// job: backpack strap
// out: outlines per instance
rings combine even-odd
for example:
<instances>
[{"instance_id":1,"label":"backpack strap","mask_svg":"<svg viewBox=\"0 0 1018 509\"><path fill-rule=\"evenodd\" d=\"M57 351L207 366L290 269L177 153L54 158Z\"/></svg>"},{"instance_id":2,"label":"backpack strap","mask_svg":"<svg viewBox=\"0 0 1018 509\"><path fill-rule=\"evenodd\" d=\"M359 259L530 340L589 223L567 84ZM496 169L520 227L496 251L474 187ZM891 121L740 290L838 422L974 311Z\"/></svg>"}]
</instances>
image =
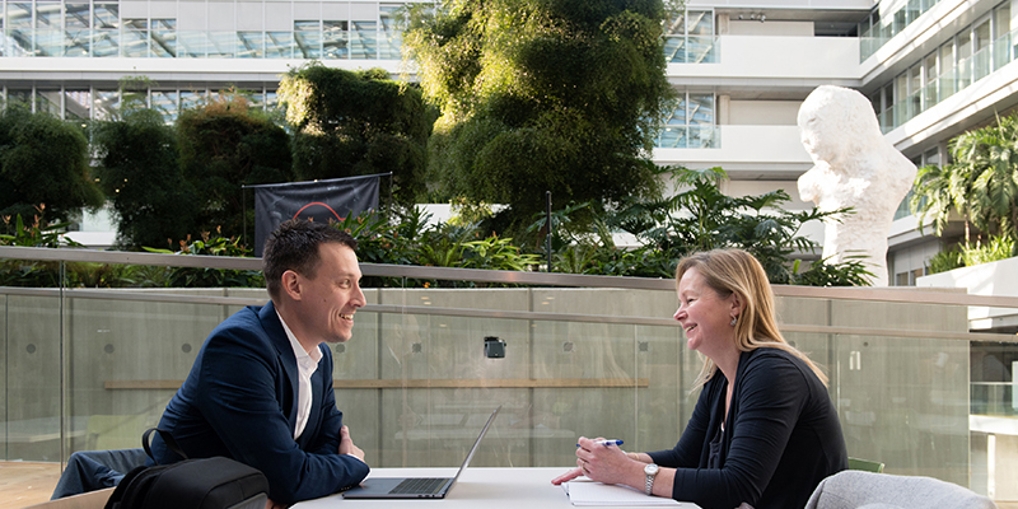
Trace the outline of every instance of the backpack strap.
<instances>
[{"instance_id":1,"label":"backpack strap","mask_svg":"<svg viewBox=\"0 0 1018 509\"><path fill-rule=\"evenodd\" d=\"M157 432L169 450L183 459L188 459L188 457L183 451L169 432L165 430L157 428L150 428L143 433L142 442L143 447L146 454L155 464L159 464L151 450L150 442L153 432Z\"/></svg>"}]
</instances>

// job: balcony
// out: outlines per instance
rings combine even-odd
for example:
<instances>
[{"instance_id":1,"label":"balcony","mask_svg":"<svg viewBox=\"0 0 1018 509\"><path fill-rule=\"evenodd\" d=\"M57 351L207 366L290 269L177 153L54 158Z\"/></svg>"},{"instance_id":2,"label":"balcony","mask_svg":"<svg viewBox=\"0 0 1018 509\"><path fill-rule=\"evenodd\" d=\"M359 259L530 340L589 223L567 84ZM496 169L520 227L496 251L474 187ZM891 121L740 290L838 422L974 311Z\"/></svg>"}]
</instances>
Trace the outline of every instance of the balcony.
<instances>
[{"instance_id":1,"label":"balcony","mask_svg":"<svg viewBox=\"0 0 1018 509\"><path fill-rule=\"evenodd\" d=\"M365 279L386 284L364 290L369 304L359 311L353 340L333 346L336 400L374 467L456 466L486 415L498 402L506 405L472 466L568 466L574 462L575 438L595 427L599 435L624 438L631 451L673 447L691 413L696 397L690 394L701 360L685 348L683 333L671 318L675 305L674 282L665 280L364 264ZM261 260L189 256L0 247L0 273L11 286L0 287L0 383L3 387L0 460L63 462L73 450L137 446L141 431L154 423L187 373L208 331L242 306L265 304L263 288L71 288L63 281L120 275L122 284L155 284L167 270L259 270ZM967 306L985 305L985 297L916 289L817 288L777 286L778 312L785 337L825 367L851 455L881 461L890 473L932 476L962 485L1000 500L1018 500L1018 486L1006 480L1018 467L1018 438L1009 432L1017 418L1013 378L989 379L969 369L974 346L1003 363L1018 358L1015 335L968 333ZM503 360L484 357L483 337L496 335L508 343ZM997 298L992 306L1018 308L1018 298Z\"/></svg>"},{"instance_id":2,"label":"balcony","mask_svg":"<svg viewBox=\"0 0 1018 509\"><path fill-rule=\"evenodd\" d=\"M721 166L733 177L750 178L744 172L754 172L751 178L795 178L812 166L812 161L800 142L800 134L798 126L738 125L723 125L713 127L709 144L667 146L660 144L654 150L653 159L656 164L680 164L693 168Z\"/></svg>"},{"instance_id":3,"label":"balcony","mask_svg":"<svg viewBox=\"0 0 1018 509\"><path fill-rule=\"evenodd\" d=\"M670 82L676 85L692 86L697 85L753 89L759 91L759 87L789 87L800 88L807 92L821 84L837 84L845 86L858 86L860 74L859 51L859 40L854 38L787 36L758 36L724 35L718 37L717 63L708 65L696 63L669 63L666 71Z\"/></svg>"}]
</instances>

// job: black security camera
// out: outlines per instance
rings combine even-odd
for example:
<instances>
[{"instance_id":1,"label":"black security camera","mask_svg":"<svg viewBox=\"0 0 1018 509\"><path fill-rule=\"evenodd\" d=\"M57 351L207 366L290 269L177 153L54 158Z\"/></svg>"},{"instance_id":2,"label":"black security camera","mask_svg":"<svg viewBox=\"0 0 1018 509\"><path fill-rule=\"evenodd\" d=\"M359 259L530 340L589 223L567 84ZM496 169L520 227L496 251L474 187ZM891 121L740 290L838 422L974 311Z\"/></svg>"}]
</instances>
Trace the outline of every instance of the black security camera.
<instances>
[{"instance_id":1,"label":"black security camera","mask_svg":"<svg viewBox=\"0 0 1018 509\"><path fill-rule=\"evenodd\" d=\"M494 336L484 337L484 346L485 356L488 358L505 358L505 352L506 342Z\"/></svg>"}]
</instances>

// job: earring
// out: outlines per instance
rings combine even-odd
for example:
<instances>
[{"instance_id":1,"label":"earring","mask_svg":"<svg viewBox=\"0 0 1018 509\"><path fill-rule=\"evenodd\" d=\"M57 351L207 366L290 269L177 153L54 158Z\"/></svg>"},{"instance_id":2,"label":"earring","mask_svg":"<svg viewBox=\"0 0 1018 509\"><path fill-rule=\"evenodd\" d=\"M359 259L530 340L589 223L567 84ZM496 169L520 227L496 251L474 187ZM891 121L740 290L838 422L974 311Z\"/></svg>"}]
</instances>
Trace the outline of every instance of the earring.
<instances>
[{"instance_id":1,"label":"earring","mask_svg":"<svg viewBox=\"0 0 1018 509\"><path fill-rule=\"evenodd\" d=\"M737 316L733 316L731 321L730 322L730 326L734 327L736 326L738 317Z\"/></svg>"}]
</instances>

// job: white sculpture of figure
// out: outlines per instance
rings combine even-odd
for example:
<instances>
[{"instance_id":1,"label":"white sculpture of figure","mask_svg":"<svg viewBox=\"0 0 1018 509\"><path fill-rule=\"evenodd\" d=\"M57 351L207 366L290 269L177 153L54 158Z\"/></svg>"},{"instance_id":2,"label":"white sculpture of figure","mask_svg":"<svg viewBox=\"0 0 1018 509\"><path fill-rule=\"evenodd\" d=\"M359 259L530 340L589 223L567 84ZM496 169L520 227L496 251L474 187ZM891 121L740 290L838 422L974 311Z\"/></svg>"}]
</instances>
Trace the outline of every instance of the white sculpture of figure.
<instances>
[{"instance_id":1,"label":"white sculpture of figure","mask_svg":"<svg viewBox=\"0 0 1018 509\"><path fill-rule=\"evenodd\" d=\"M854 208L854 213L826 220L823 257L831 263L841 263L848 256L866 256L861 260L875 276L870 278L873 286L888 286L886 262L887 239L896 209L913 185L917 168L883 137L870 102L858 91L825 84L811 92L799 109L797 121L801 131L801 142L816 165L797 179L801 200L814 202L819 210L827 212L847 207Z\"/></svg>"}]
</instances>

